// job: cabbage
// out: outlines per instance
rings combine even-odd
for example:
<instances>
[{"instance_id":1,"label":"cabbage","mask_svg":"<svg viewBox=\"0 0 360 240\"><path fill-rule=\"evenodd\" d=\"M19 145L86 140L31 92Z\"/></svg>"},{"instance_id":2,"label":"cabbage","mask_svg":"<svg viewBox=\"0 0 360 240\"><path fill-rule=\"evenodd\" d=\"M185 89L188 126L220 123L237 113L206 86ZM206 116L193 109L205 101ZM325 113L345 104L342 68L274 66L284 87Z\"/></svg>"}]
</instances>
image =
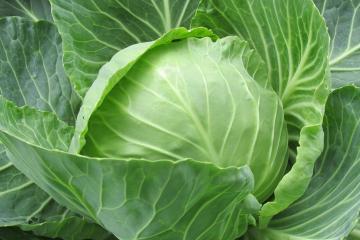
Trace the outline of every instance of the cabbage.
<instances>
[{"instance_id":1,"label":"cabbage","mask_svg":"<svg viewBox=\"0 0 360 240\"><path fill-rule=\"evenodd\" d=\"M49 0L0 1L0 239L131 240L318 240L357 239L360 204L360 97L359 79L360 21L359 14L360 2L356 0L146 0Z\"/></svg>"}]
</instances>

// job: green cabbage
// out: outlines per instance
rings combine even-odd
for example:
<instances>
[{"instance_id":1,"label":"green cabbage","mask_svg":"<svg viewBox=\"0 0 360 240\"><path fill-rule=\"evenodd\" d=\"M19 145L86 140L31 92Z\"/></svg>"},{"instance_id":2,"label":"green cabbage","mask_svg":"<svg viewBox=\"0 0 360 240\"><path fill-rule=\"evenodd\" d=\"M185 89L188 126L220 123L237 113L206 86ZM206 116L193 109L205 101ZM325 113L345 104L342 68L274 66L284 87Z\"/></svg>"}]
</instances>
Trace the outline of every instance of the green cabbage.
<instances>
[{"instance_id":1,"label":"green cabbage","mask_svg":"<svg viewBox=\"0 0 360 240\"><path fill-rule=\"evenodd\" d=\"M130 0L0 0L0 239L135 240L333 240L359 239L360 173L360 0Z\"/></svg>"}]
</instances>

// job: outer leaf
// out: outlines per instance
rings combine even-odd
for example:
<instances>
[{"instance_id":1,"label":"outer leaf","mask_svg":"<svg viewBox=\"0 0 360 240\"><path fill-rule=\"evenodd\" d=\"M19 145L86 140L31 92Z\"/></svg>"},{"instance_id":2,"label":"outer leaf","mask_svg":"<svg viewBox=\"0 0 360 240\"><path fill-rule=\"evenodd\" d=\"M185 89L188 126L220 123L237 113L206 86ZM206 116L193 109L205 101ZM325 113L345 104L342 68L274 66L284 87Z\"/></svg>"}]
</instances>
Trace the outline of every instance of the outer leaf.
<instances>
[{"instance_id":1,"label":"outer leaf","mask_svg":"<svg viewBox=\"0 0 360 240\"><path fill-rule=\"evenodd\" d=\"M33 143L43 147L66 151L69 145L69 143L74 132L74 128L57 119L56 115L50 112L41 112L27 106L18 109L15 104L7 100L0 96L0 129L7 129L21 138L25 141Z\"/></svg>"},{"instance_id":2,"label":"outer leaf","mask_svg":"<svg viewBox=\"0 0 360 240\"><path fill-rule=\"evenodd\" d=\"M110 1L96 0L51 0L53 8L53 14L55 21L64 40L64 58L65 68L71 80L75 85L82 96L95 79L100 68L103 64L110 60L113 55L122 49L136 43L150 41L157 39L163 34L174 28L182 26L189 27L190 20L197 7L199 0L114 0Z\"/></svg>"},{"instance_id":3,"label":"outer leaf","mask_svg":"<svg viewBox=\"0 0 360 240\"><path fill-rule=\"evenodd\" d=\"M0 17L9 16L19 16L35 21L43 20L52 21L51 10L49 0L0 0Z\"/></svg>"},{"instance_id":4,"label":"outer leaf","mask_svg":"<svg viewBox=\"0 0 360 240\"><path fill-rule=\"evenodd\" d=\"M52 111L60 118L72 125L80 103L80 98L76 95L64 73L61 58L61 41L55 26L47 22L39 22L35 23L15 17L0 19L0 93L6 98L20 106L27 105L41 110ZM25 229L30 229L40 234L55 237L60 236L66 239L81 239L85 238L104 239L108 234L98 226L71 213L65 208L57 204L53 199L17 170L7 158L4 148L1 144L0 191L0 226L7 226L20 225ZM65 138L61 138L54 128L60 125L48 124L49 119L55 118L49 113L38 120L32 116L26 116L26 123L36 127L36 131L25 126L16 130L30 141L34 141L44 146L67 150L73 130L62 123L61 128ZM76 231L63 228L65 223L77 227ZM44 138L38 137L43 133L48 135ZM6 120L12 122L11 118ZM10 102L8 106L13 106ZM2 108L7 107L3 104Z\"/></svg>"},{"instance_id":5,"label":"outer leaf","mask_svg":"<svg viewBox=\"0 0 360 240\"><path fill-rule=\"evenodd\" d=\"M360 207L360 161L360 89L352 86L339 89L332 93L326 106L326 117L324 123L324 130L326 134L325 143L325 149L319 160L316 162L315 173L310 184L308 189L302 198L272 220L270 227L288 234L308 239L341 239L347 236L353 227L354 223L357 219Z\"/></svg>"},{"instance_id":6,"label":"outer leaf","mask_svg":"<svg viewBox=\"0 0 360 240\"><path fill-rule=\"evenodd\" d=\"M121 239L127 240L134 239L168 239L176 240L208 239L212 237L219 240L233 239L245 232L247 226L248 214L255 211L248 206L253 206L256 201L248 195L253 189L253 180L251 172L247 167L222 169L218 168L211 164L185 160L176 163L172 161L161 161L106 159L88 158L55 150L49 150L24 142L26 140L16 129L33 126L24 124L28 118L47 119L42 113L31 109L19 109L6 103L0 111L4 114L0 118L1 140L9 150L11 161L31 179L48 192L57 200L70 208L90 217L102 225ZM40 138L44 138L48 134L39 132ZM18 115L26 111L25 119ZM54 118L52 124L60 124ZM21 136L21 140L16 137Z\"/></svg>"},{"instance_id":7,"label":"outer leaf","mask_svg":"<svg viewBox=\"0 0 360 240\"><path fill-rule=\"evenodd\" d=\"M308 189L302 197L283 212L273 218L270 224L269 229L255 234L264 237L258 239L269 239L334 240L344 239L352 230L357 220L360 208L360 148L360 88L350 86L336 90L331 94L326 106L326 114L324 122L325 140L325 149L321 156L316 163L315 172ZM356 236L356 229L352 235Z\"/></svg>"},{"instance_id":8,"label":"outer leaf","mask_svg":"<svg viewBox=\"0 0 360 240\"><path fill-rule=\"evenodd\" d=\"M328 36L324 22L311 0L277 0L261 1L203 0L193 21L194 26L204 26L212 29L221 36L232 35L239 35L250 43L260 54L267 64L268 80L264 85L270 85L278 93L282 100L289 131L290 145L295 146L300 144L296 153L292 150L292 156L297 159L290 172L285 175L275 191L275 199L264 206L261 213L261 219L262 225L266 225L270 217L284 209L303 194L311 178L314 161L320 155L322 148L323 134L321 129L324 107L328 91L327 73L328 69Z\"/></svg>"},{"instance_id":9,"label":"outer leaf","mask_svg":"<svg viewBox=\"0 0 360 240\"><path fill-rule=\"evenodd\" d=\"M56 44L60 44L60 39L53 25L45 22L33 23L32 22L13 17L0 20L0 91L3 96L11 100L20 106L26 104L44 110L56 110L52 105L57 106L59 117L72 121L74 120L74 112L68 109L60 110L69 105L65 97L58 99L55 97L63 95L62 90L62 86L64 86L64 96L68 95L72 93L71 87L67 81L63 76L63 70L60 74L56 74L57 69L61 70L61 61ZM1 168L0 176L1 180L0 209L0 221L2 226L9 225L25 224L35 219L43 219L42 214L51 215L50 213L60 216L67 210L57 206L49 196L23 175L9 162L5 152L6 149L1 145ZM50 146L66 150L72 131L70 131L67 139L63 140L63 144L54 143ZM37 120L39 122L37 131L50 131L51 126L46 130L42 121ZM30 133L36 138L36 132L25 128L19 132ZM55 138L42 140L43 144L47 144L53 139L58 139L57 135ZM37 55L33 53L34 48L40 50ZM46 69L50 69L48 75ZM52 99L50 93L54 93ZM53 76L51 79L46 76ZM40 99L39 96L45 96ZM55 34L55 38L51 36Z\"/></svg>"},{"instance_id":10,"label":"outer leaf","mask_svg":"<svg viewBox=\"0 0 360 240\"><path fill-rule=\"evenodd\" d=\"M61 216L66 209L56 208L54 203L48 195L40 189L32 182L18 171L9 161L6 154L4 145L0 145L1 152L0 159L1 163L0 172L1 185L0 190L1 191L0 198L0 207L1 211L0 216L0 226L9 226L27 223L33 219L41 219L43 214L54 213L55 215Z\"/></svg>"},{"instance_id":11,"label":"outer leaf","mask_svg":"<svg viewBox=\"0 0 360 240\"><path fill-rule=\"evenodd\" d=\"M15 17L0 19L0 94L20 106L28 105L41 110L50 111L56 113L59 118L69 123L74 123L80 103L80 99L73 89L64 72L62 64L62 56L61 39L54 24L42 21L36 23Z\"/></svg>"},{"instance_id":12,"label":"outer leaf","mask_svg":"<svg viewBox=\"0 0 360 240\"><path fill-rule=\"evenodd\" d=\"M332 86L334 89L352 83L360 86L360 0L314 0L322 14L325 17L331 39L330 59Z\"/></svg>"},{"instance_id":13,"label":"outer leaf","mask_svg":"<svg viewBox=\"0 0 360 240\"><path fill-rule=\"evenodd\" d=\"M19 225L25 230L31 230L40 235L52 237L59 237L70 240L75 240L91 238L92 239L104 239L110 235L98 226L90 221L79 217L72 213L67 209L57 204L52 198L16 169L12 165L8 160L4 151L1 160L2 167L0 176L4 179L1 186L0 200L0 204L2 211L0 212L1 220L0 225L5 226ZM21 109L17 109L14 104L0 97L0 129L6 128L24 140L54 149L66 150L69 144L73 132L73 128L58 120L52 113L42 112L38 112L33 109L25 107ZM77 227L73 230L67 226ZM33 168L28 167L29 171Z\"/></svg>"},{"instance_id":14,"label":"outer leaf","mask_svg":"<svg viewBox=\"0 0 360 240\"><path fill-rule=\"evenodd\" d=\"M36 172L40 173L37 177L29 175L32 179L45 177L43 188L50 183L52 187L47 189L52 195L68 205L74 207L95 218L120 239L193 239L197 238L204 239L214 236L218 239L233 239L245 230L246 224L246 217L239 207L246 194L250 192L249 170L243 169L218 170L213 167L186 161L175 165L171 162L160 162L132 161L88 159L34 148L18 141L26 152L14 153L16 158L32 153L31 158L40 165L36 167ZM129 173L143 172L140 176L132 177ZM151 193L141 188L142 183L150 189ZM52 168L52 171L46 170L40 171L45 166ZM66 184L72 175L73 180L72 184ZM124 190L125 184L132 188ZM46 159L52 159L50 163L46 163ZM67 170L69 174L60 173Z\"/></svg>"}]
</instances>

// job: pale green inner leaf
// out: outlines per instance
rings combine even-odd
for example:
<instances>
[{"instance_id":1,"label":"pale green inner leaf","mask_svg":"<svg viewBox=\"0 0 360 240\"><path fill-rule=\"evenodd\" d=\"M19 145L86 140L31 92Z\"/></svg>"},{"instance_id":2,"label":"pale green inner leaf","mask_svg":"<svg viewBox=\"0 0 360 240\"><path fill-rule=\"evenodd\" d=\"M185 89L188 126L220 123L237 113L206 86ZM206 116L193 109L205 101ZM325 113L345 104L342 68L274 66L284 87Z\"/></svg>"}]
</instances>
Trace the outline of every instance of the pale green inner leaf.
<instances>
[{"instance_id":1,"label":"pale green inner leaf","mask_svg":"<svg viewBox=\"0 0 360 240\"><path fill-rule=\"evenodd\" d=\"M106 157L127 157L144 158L152 160L167 159L179 160L189 158L204 162L211 162L221 167L249 165L255 174L256 183L255 194L261 201L265 200L274 189L286 166L287 136L281 104L276 94L263 88L252 79L262 65L257 55L242 41L235 37L221 39L214 43L209 38L201 39L194 38L158 47L150 51L139 59L129 72L118 83L105 98L101 106L94 113L89 122L85 145L81 153L89 156Z\"/></svg>"}]
</instances>

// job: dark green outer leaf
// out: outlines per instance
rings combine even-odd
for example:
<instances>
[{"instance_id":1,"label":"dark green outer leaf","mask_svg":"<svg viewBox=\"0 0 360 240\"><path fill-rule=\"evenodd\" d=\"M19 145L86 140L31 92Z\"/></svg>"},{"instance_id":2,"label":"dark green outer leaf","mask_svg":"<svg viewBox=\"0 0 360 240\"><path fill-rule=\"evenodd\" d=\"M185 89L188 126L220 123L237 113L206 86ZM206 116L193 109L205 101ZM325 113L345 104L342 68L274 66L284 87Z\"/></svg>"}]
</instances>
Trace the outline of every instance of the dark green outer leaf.
<instances>
[{"instance_id":1,"label":"dark green outer leaf","mask_svg":"<svg viewBox=\"0 0 360 240\"><path fill-rule=\"evenodd\" d=\"M0 190L0 226L9 226L26 223L35 218L40 218L43 209L45 212L51 210L53 204L47 194L37 187L27 178L18 171L9 160L6 155L6 150L4 146L0 144L0 183L1 181ZM62 214L61 207L58 214ZM46 208L46 206L50 207L46 210L41 208Z\"/></svg>"},{"instance_id":2,"label":"dark green outer leaf","mask_svg":"<svg viewBox=\"0 0 360 240\"><path fill-rule=\"evenodd\" d=\"M110 1L96 0L51 0L53 11L53 16L61 34L64 42L64 60L65 68L71 80L75 85L80 94L84 95L87 89L95 79L101 66L108 61L118 51L133 44L155 40L165 33L176 27L189 27L190 21L200 0L114 0Z\"/></svg>"},{"instance_id":3,"label":"dark green outer leaf","mask_svg":"<svg viewBox=\"0 0 360 240\"><path fill-rule=\"evenodd\" d=\"M1 100L5 101L4 97L19 106L30 106L40 110L54 112L56 117L50 113L44 114L38 118L31 115L24 117L24 125L16 131L30 141L46 146L59 149L67 150L72 133L72 128L67 127L65 123L59 125L49 124L49 119L58 117L73 125L80 103L80 99L74 91L65 75L62 64L61 40L55 26L49 22L40 21L35 23L22 18L14 17L9 17L0 20L0 85ZM0 144L0 226L7 226L21 225L22 229L31 230L41 235L77 240L85 238L103 239L109 234L100 227L78 216L56 203L52 198L16 169L6 155L4 146ZM5 121L13 122L13 118L22 116L15 113ZM61 131L61 128L63 132L60 138L56 131ZM41 138L40 134L46 134L46 138ZM76 230L69 228L66 224L76 228ZM27 126L32 125L35 129L31 129ZM4 109L0 114L5 119L3 115ZM6 105L0 107L7 109ZM9 101L9 106L14 107Z\"/></svg>"},{"instance_id":4,"label":"dark green outer leaf","mask_svg":"<svg viewBox=\"0 0 360 240\"><path fill-rule=\"evenodd\" d=\"M43 20L52 21L51 10L49 0L0 0L0 17L13 16L19 16L35 21Z\"/></svg>"},{"instance_id":5,"label":"dark green outer leaf","mask_svg":"<svg viewBox=\"0 0 360 240\"><path fill-rule=\"evenodd\" d=\"M314 163L322 151L323 143L323 133L321 127L325 103L328 93L328 48L329 38L324 21L311 0L271 0L261 1L203 0L193 20L193 26L203 26L211 29L220 36L237 35L248 41L253 48L257 50L267 64L268 79L256 79L261 83L272 88L278 93L282 100L287 123L291 148L291 156L295 159L293 167L280 182L274 193L275 197L273 201L269 202L262 208L260 221L261 225L266 225L272 216L285 209L305 192L312 176Z\"/></svg>"},{"instance_id":6,"label":"dark green outer leaf","mask_svg":"<svg viewBox=\"0 0 360 240\"><path fill-rule=\"evenodd\" d=\"M53 112L61 119L71 124L75 121L76 115L80 106L81 100L72 87L65 74L62 63L62 54L61 39L56 28L53 24L43 21L35 23L16 17L9 17L0 20L0 94L20 106L27 105L41 110Z\"/></svg>"},{"instance_id":7,"label":"dark green outer leaf","mask_svg":"<svg viewBox=\"0 0 360 240\"><path fill-rule=\"evenodd\" d=\"M360 87L360 0L314 0L314 1L325 18L331 39L330 60L332 88L336 88L350 84L354 84Z\"/></svg>"},{"instance_id":8,"label":"dark green outer leaf","mask_svg":"<svg viewBox=\"0 0 360 240\"><path fill-rule=\"evenodd\" d=\"M0 92L2 96L14 102L19 106L28 105L43 110L55 111L60 118L73 122L79 103L79 99L74 93L62 70L61 51L61 41L56 29L52 24L45 22L34 23L30 21L16 17L9 17L0 20ZM48 216L52 215L61 217L66 209L57 205L51 198L17 170L7 158L4 146L0 145L1 151L0 176L1 180L0 195L0 221L2 226L8 225L26 224L36 219L40 222ZM64 139L62 145L54 142L51 146L66 150L68 141ZM37 131L50 131L51 126L46 130L43 121L39 121ZM26 134L32 132L31 136L36 136L36 132L25 128L21 130ZM46 144L56 137L41 140ZM72 102L67 99L73 97Z\"/></svg>"}]
</instances>

